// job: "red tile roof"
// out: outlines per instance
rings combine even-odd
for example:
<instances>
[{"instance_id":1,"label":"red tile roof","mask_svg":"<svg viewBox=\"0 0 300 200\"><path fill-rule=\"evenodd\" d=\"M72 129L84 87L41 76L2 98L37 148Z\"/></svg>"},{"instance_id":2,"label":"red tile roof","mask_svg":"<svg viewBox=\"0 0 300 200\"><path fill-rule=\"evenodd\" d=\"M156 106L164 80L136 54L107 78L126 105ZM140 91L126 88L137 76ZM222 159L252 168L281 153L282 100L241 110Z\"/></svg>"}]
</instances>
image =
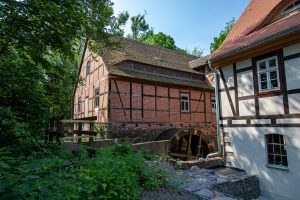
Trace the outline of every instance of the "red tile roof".
<instances>
[{"instance_id":1,"label":"red tile roof","mask_svg":"<svg viewBox=\"0 0 300 200\"><path fill-rule=\"evenodd\" d=\"M266 19L272 14L283 0L252 0L247 7L243 13L240 18L234 26L223 43L210 57L211 60L216 60L232 53L238 52L238 51L255 44L269 39L273 37L295 29L300 29L300 13L294 15L286 18L280 21L275 22L263 27L259 29L260 26L265 23Z\"/></svg>"}]
</instances>

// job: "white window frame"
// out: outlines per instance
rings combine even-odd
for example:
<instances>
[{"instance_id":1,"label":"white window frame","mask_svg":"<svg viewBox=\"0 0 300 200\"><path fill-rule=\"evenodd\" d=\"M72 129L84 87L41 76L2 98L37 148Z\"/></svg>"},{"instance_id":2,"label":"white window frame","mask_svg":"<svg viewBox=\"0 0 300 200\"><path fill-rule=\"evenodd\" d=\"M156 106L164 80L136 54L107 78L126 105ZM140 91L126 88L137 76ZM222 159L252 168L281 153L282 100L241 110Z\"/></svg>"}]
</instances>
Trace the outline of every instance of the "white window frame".
<instances>
[{"instance_id":1,"label":"white window frame","mask_svg":"<svg viewBox=\"0 0 300 200\"><path fill-rule=\"evenodd\" d=\"M96 89L95 91L94 104L94 109L98 109L100 104L100 89ZM95 104L98 102L98 105ZM98 91L98 96L97 94ZM98 101L97 99L98 97Z\"/></svg>"},{"instance_id":2,"label":"white window frame","mask_svg":"<svg viewBox=\"0 0 300 200\"><path fill-rule=\"evenodd\" d=\"M180 93L180 108L181 112L190 112L190 101L189 94L187 93ZM188 99L183 99L183 97L186 98Z\"/></svg>"},{"instance_id":3,"label":"white window frame","mask_svg":"<svg viewBox=\"0 0 300 200\"><path fill-rule=\"evenodd\" d=\"M78 113L81 113L81 97L78 97L78 101L77 110Z\"/></svg>"},{"instance_id":4,"label":"white window frame","mask_svg":"<svg viewBox=\"0 0 300 200\"><path fill-rule=\"evenodd\" d=\"M90 76L91 66L91 62L92 61L88 60L86 66L86 78L89 74Z\"/></svg>"},{"instance_id":5,"label":"white window frame","mask_svg":"<svg viewBox=\"0 0 300 200\"><path fill-rule=\"evenodd\" d=\"M84 117L88 117L89 113L89 98L88 95L85 99L84 113Z\"/></svg>"},{"instance_id":6,"label":"white window frame","mask_svg":"<svg viewBox=\"0 0 300 200\"><path fill-rule=\"evenodd\" d=\"M297 0L291 3L287 6L283 10L281 13L281 15L284 15L295 10L300 8L300 4L296 5L294 4L298 1L300 0ZM292 8L286 9L291 6L292 4L294 6L290 7Z\"/></svg>"},{"instance_id":7,"label":"white window frame","mask_svg":"<svg viewBox=\"0 0 300 200\"><path fill-rule=\"evenodd\" d=\"M268 58L260 60L259 59L256 63L257 67L257 72L258 80L259 90L260 92L275 91L280 90L280 80L279 73L278 58L277 56L273 56ZM277 75L277 83L278 87L274 88L272 88L271 83L270 73L274 71L276 71ZM261 74L264 74L262 73L266 73L267 77L267 89L262 89L261 86ZM275 59L276 61L276 68L274 68L270 69L269 65L269 61ZM258 64L263 62L267 63L266 64L266 69L264 70L260 70L260 65Z\"/></svg>"},{"instance_id":8,"label":"white window frame","mask_svg":"<svg viewBox=\"0 0 300 200\"><path fill-rule=\"evenodd\" d=\"M266 165L270 167L278 168L283 169L288 169L288 153L286 140L286 136L282 134L272 133L265 135L265 143L266 161ZM283 156L284 157L286 157L286 165L283 165L283 163L280 164L272 163L269 162L269 158L267 157L270 155L274 156L274 163L275 161L275 156L280 156L282 161ZM268 136L272 136L270 135L278 135L279 137L282 136L283 140L278 143L275 143L273 140L273 143L268 143ZM280 154L275 154L275 150L274 148L275 144L276 146L280 146ZM268 149L268 145L272 145L273 147L273 152L269 152ZM283 146L285 150L285 154L281 152L281 146Z\"/></svg>"},{"instance_id":9,"label":"white window frame","mask_svg":"<svg viewBox=\"0 0 300 200\"><path fill-rule=\"evenodd\" d=\"M211 105L212 113L215 113L216 111L216 101L215 96L211 96Z\"/></svg>"}]
</instances>

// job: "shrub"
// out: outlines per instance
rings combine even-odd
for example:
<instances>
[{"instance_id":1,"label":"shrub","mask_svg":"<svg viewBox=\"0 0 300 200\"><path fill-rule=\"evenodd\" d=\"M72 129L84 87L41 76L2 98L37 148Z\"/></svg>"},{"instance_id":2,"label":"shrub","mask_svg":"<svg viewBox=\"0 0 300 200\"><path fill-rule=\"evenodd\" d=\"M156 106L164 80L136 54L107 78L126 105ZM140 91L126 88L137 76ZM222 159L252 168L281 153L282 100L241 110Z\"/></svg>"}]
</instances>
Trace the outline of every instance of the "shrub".
<instances>
[{"instance_id":1,"label":"shrub","mask_svg":"<svg viewBox=\"0 0 300 200\"><path fill-rule=\"evenodd\" d=\"M64 151L61 146L54 144L45 145L38 143L29 142L12 147L7 147L0 149L0 195L2 199L137 199L143 189L155 188L165 183L165 178L160 171L155 165L147 165L144 158L141 153L135 152L129 144L120 144L97 150L96 156L92 158L88 158L86 149L85 151L83 146L77 155L73 155L69 152Z\"/></svg>"}]
</instances>

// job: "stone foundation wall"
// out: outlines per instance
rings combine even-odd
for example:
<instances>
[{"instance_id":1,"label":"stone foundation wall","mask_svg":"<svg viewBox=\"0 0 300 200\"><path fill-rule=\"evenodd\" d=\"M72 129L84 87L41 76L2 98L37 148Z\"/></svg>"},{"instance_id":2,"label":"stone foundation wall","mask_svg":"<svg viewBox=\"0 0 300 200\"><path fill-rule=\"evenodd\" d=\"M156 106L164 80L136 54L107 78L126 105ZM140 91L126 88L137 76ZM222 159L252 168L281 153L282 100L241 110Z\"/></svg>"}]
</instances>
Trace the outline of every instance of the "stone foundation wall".
<instances>
[{"instance_id":1,"label":"stone foundation wall","mask_svg":"<svg viewBox=\"0 0 300 200\"><path fill-rule=\"evenodd\" d=\"M216 190L233 196L242 198L246 200L249 200L257 198L261 195L260 191L259 182L258 178L255 176L249 176L249 177L241 179L233 180L216 185L212 188Z\"/></svg>"},{"instance_id":2,"label":"stone foundation wall","mask_svg":"<svg viewBox=\"0 0 300 200\"><path fill-rule=\"evenodd\" d=\"M114 138L118 138L120 140L127 140L132 143L137 143L141 142L154 141L162 131L167 130L163 128L148 128L150 129L145 128L141 129L127 128L112 128L111 132L110 137L114 139Z\"/></svg>"}]
</instances>

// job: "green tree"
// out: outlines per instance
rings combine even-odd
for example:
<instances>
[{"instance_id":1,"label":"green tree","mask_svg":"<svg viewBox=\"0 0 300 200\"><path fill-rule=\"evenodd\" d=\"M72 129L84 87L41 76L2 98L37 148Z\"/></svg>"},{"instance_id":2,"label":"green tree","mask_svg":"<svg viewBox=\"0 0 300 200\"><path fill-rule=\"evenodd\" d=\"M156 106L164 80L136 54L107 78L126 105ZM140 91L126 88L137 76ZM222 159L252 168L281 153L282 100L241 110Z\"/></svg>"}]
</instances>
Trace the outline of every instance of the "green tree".
<instances>
[{"instance_id":1,"label":"green tree","mask_svg":"<svg viewBox=\"0 0 300 200\"><path fill-rule=\"evenodd\" d=\"M151 30L148 23L147 23L145 19L146 11L144 15L139 14L136 16L131 17L131 32L132 32L130 36L131 38L136 40L140 38L142 36L140 35L146 34L147 36L147 31L148 33L149 29L151 34Z\"/></svg>"},{"instance_id":2,"label":"green tree","mask_svg":"<svg viewBox=\"0 0 300 200\"><path fill-rule=\"evenodd\" d=\"M144 41L147 43L153 45L161 46L162 47L175 50L178 47L176 47L174 39L169 35L167 35L162 32L158 32L157 34L154 34L149 37Z\"/></svg>"},{"instance_id":3,"label":"green tree","mask_svg":"<svg viewBox=\"0 0 300 200\"><path fill-rule=\"evenodd\" d=\"M202 57L203 55L203 50L199 48L201 47L197 46L192 49L194 50L188 51L188 53L197 57Z\"/></svg>"},{"instance_id":4,"label":"green tree","mask_svg":"<svg viewBox=\"0 0 300 200\"><path fill-rule=\"evenodd\" d=\"M126 13L122 14L117 17L113 15L112 3L108 0L66 0L62 1L52 0L0 0L0 24L1 28L0 33L0 95L0 146L6 145L5 141L10 141L7 138L31 136L36 136L42 133L52 117L62 117L70 115L71 99L71 92L74 85L78 80L77 71L78 62L80 57L78 49L80 48L81 41L89 39L89 47L96 52L101 53L101 48L93 41L101 42L106 45L113 45L114 43L109 39L111 35L117 32L122 32L121 28L126 20Z\"/></svg>"},{"instance_id":5,"label":"green tree","mask_svg":"<svg viewBox=\"0 0 300 200\"><path fill-rule=\"evenodd\" d=\"M221 31L218 37L214 37L214 39L212 43L211 44L210 49L211 53L212 53L220 47L223 42L234 25L235 23L236 22L234 18L232 19L228 22L226 24L225 29Z\"/></svg>"}]
</instances>

